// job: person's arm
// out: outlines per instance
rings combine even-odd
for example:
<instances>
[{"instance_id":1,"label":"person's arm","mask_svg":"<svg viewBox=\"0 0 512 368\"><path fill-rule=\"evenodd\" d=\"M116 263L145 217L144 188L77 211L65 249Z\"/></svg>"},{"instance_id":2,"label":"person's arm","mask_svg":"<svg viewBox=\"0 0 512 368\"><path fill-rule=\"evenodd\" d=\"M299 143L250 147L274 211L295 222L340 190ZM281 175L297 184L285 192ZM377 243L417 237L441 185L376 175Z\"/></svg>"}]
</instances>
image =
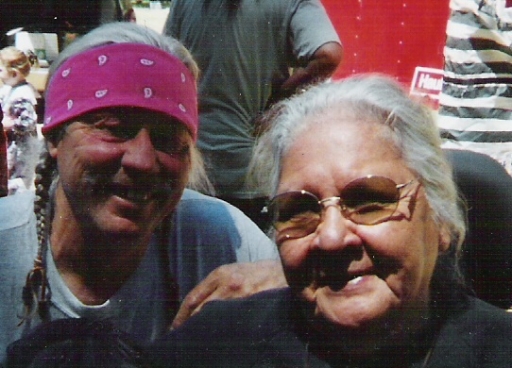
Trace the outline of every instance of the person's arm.
<instances>
[{"instance_id":1,"label":"person's arm","mask_svg":"<svg viewBox=\"0 0 512 368\"><path fill-rule=\"evenodd\" d=\"M289 38L295 60L290 62L289 66L293 68L290 76L286 76L284 80L274 86L272 100L268 105L290 96L300 88L331 77L343 59L343 46L338 34L320 0L303 0L298 2L289 23ZM310 24L315 24L314 28Z\"/></svg>"},{"instance_id":2,"label":"person's arm","mask_svg":"<svg viewBox=\"0 0 512 368\"><path fill-rule=\"evenodd\" d=\"M295 93L299 88L331 77L342 60L343 56L343 47L338 42L327 42L318 48L309 61L306 66L294 68L290 76L281 82L278 81L274 83L272 94L267 104L268 107L281 100L289 97Z\"/></svg>"},{"instance_id":3,"label":"person's arm","mask_svg":"<svg viewBox=\"0 0 512 368\"><path fill-rule=\"evenodd\" d=\"M174 215L170 246L177 248L175 263L184 266L173 271L177 277L183 301L173 324L174 329L180 325L192 315L200 311L204 304L212 300L244 297L265 290L287 286L285 281L276 245L242 211L226 202L186 189ZM187 245L182 248L176 244Z\"/></svg>"},{"instance_id":4,"label":"person's arm","mask_svg":"<svg viewBox=\"0 0 512 368\"><path fill-rule=\"evenodd\" d=\"M193 289L186 297L182 303L178 312L175 317L171 327L173 329L177 328L183 324L189 317L199 312L206 303L213 300L231 299L245 297L265 290L284 287L287 286L280 260L265 260L251 263L237 263L225 265L219 267L210 273L208 277Z\"/></svg>"},{"instance_id":5,"label":"person's arm","mask_svg":"<svg viewBox=\"0 0 512 368\"><path fill-rule=\"evenodd\" d=\"M343 48L338 42L328 42L317 49L305 67L301 68L296 68L291 75L281 86L281 94L287 97L286 95L291 95L295 90L301 86L309 84L316 81L329 78L335 71L338 66L341 62L343 57Z\"/></svg>"}]
</instances>

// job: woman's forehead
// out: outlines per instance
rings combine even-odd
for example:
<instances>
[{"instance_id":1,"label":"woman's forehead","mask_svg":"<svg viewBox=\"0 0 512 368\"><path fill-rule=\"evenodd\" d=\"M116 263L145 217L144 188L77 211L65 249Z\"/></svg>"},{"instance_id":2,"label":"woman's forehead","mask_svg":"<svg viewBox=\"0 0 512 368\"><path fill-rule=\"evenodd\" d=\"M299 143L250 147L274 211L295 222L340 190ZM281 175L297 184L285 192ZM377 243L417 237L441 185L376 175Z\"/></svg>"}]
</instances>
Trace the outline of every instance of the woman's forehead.
<instances>
[{"instance_id":1,"label":"woman's forehead","mask_svg":"<svg viewBox=\"0 0 512 368\"><path fill-rule=\"evenodd\" d=\"M400 153L386 131L388 127L375 123L366 124L356 120L346 119L321 120L316 124L311 124L308 129L304 129L296 138L282 158L282 176L294 176L293 172L301 172L303 176L308 171L321 171L344 172L348 175L358 175L377 174L384 175L395 166L404 168L405 164Z\"/></svg>"}]
</instances>

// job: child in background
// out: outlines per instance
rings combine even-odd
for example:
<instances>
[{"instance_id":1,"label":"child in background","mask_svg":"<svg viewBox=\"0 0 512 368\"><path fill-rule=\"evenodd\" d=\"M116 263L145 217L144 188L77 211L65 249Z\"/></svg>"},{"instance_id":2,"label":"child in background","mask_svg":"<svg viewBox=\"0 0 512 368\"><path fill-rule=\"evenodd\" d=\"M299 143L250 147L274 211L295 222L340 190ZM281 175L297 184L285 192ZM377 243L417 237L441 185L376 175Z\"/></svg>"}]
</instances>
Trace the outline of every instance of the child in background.
<instances>
[{"instance_id":1,"label":"child in background","mask_svg":"<svg viewBox=\"0 0 512 368\"><path fill-rule=\"evenodd\" d=\"M26 54L14 47L6 47L0 51L0 78L4 85L0 89L0 102L3 114L2 125L8 139L7 162L9 175L8 182L9 194L13 194L18 190L23 190L32 188L35 173L35 168L38 157L40 144L37 137L37 115L35 111L36 99L39 95L35 89L26 79L30 72L31 66Z\"/></svg>"},{"instance_id":2,"label":"child in background","mask_svg":"<svg viewBox=\"0 0 512 368\"><path fill-rule=\"evenodd\" d=\"M123 21L131 22L136 23L137 21L135 12L134 8L130 7L124 12L123 17Z\"/></svg>"},{"instance_id":3,"label":"child in background","mask_svg":"<svg viewBox=\"0 0 512 368\"><path fill-rule=\"evenodd\" d=\"M5 197L8 193L8 189L7 184L8 180L7 157L7 139L0 120L0 197ZM0 113L0 117L3 117L3 113Z\"/></svg>"}]
</instances>

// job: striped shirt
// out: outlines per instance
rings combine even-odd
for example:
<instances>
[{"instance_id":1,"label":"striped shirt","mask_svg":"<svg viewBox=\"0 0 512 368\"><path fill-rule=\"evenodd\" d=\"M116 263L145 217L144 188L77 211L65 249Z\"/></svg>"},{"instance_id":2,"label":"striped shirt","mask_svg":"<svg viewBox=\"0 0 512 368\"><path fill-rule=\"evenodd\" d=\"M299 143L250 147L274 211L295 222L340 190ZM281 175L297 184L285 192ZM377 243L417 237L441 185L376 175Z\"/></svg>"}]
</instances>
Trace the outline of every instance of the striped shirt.
<instances>
[{"instance_id":1,"label":"striped shirt","mask_svg":"<svg viewBox=\"0 0 512 368\"><path fill-rule=\"evenodd\" d=\"M446 31L447 37L444 52L445 61L443 85L440 100L438 123L449 147L471 149L489 154L512 171L512 11L512 7L507 7L507 0L450 0L450 14Z\"/></svg>"}]
</instances>

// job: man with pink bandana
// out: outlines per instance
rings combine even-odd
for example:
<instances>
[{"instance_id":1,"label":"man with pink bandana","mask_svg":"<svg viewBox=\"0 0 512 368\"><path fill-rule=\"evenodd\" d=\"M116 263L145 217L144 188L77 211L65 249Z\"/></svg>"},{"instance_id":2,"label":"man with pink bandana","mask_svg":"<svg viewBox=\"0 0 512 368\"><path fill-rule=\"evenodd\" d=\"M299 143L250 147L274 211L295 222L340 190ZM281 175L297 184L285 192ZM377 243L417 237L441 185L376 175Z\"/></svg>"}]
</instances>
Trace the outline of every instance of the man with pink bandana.
<instances>
[{"instance_id":1,"label":"man with pink bandana","mask_svg":"<svg viewBox=\"0 0 512 368\"><path fill-rule=\"evenodd\" d=\"M192 294L179 312L180 305L186 294L212 270L220 265L236 261L275 258L275 247L261 231L238 211L222 202L184 188L188 186L199 188L208 186L195 144L198 126L196 80L198 72L196 64L188 52L178 41L133 24L123 23L100 27L66 48L52 65L45 97L46 103L43 132L48 146L47 156L39 167L35 207L38 223L37 241L30 227L17 249L2 241L0 273L0 292L4 305L0 310L0 354L4 354L5 346L43 322L66 318L84 318L109 321L117 328L132 335L139 344L147 344L168 331L177 312L182 321L209 299L233 297L284 284L284 278L275 260L246 264L227 265L211 274ZM232 240L248 234L253 237L250 241L261 246L261 251L243 245L248 240Z\"/></svg>"}]
</instances>

